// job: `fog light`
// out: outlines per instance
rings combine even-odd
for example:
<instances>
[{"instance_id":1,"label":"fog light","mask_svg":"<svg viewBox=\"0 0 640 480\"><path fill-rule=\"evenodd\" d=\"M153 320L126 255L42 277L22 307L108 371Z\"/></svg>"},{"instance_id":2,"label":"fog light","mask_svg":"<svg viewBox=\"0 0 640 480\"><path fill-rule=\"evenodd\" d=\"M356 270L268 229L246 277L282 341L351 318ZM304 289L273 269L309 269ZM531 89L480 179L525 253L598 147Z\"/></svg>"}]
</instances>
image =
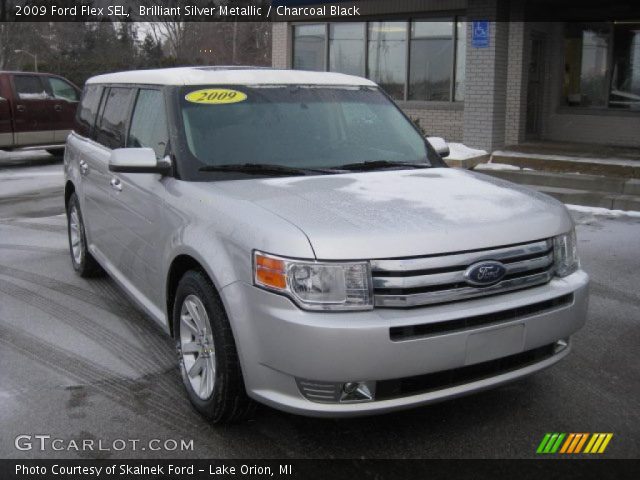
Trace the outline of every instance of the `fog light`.
<instances>
[{"instance_id":1,"label":"fog light","mask_svg":"<svg viewBox=\"0 0 640 480\"><path fill-rule=\"evenodd\" d=\"M340 402L356 402L373 401L375 396L375 382L363 382L348 382L343 384L342 391L340 398Z\"/></svg>"},{"instance_id":2,"label":"fog light","mask_svg":"<svg viewBox=\"0 0 640 480\"><path fill-rule=\"evenodd\" d=\"M568 338L564 339L557 340L554 346L554 354L556 354L564 350L568 346L569 340Z\"/></svg>"}]
</instances>

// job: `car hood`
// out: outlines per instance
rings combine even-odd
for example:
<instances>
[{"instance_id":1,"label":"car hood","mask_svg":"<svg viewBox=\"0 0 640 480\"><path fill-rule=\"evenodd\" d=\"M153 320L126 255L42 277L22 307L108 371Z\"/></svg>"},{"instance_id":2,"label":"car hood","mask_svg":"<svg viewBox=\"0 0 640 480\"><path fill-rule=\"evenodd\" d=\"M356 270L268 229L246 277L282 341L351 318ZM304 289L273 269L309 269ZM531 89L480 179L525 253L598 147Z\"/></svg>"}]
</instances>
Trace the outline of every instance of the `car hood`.
<instances>
[{"instance_id":1,"label":"car hood","mask_svg":"<svg viewBox=\"0 0 640 480\"><path fill-rule=\"evenodd\" d=\"M564 206L550 197L506 181L476 173L449 168L390 170L319 176L257 179L221 182L214 184L226 194L250 202L292 223L306 233L317 259L369 259L427 255L494 247L531 241L550 237L568 231L573 223Z\"/></svg>"}]
</instances>

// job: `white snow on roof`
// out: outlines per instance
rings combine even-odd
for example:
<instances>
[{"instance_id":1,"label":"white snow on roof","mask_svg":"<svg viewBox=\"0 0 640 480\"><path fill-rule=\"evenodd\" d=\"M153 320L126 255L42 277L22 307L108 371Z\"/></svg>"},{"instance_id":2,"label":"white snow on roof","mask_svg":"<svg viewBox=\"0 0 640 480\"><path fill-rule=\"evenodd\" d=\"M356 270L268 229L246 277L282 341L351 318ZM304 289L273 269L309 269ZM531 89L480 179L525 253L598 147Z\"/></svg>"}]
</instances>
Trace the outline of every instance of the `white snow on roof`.
<instances>
[{"instance_id":1,"label":"white snow on roof","mask_svg":"<svg viewBox=\"0 0 640 480\"><path fill-rule=\"evenodd\" d=\"M113 83L167 85L195 85L218 84L227 85L292 84L315 85L368 86L375 86L375 83L367 79L355 76L330 72L318 72L291 70L282 70L263 68L244 68L232 67L228 68L186 67L161 69L126 71L95 76L87 80L87 84L105 83L109 84Z\"/></svg>"}]
</instances>

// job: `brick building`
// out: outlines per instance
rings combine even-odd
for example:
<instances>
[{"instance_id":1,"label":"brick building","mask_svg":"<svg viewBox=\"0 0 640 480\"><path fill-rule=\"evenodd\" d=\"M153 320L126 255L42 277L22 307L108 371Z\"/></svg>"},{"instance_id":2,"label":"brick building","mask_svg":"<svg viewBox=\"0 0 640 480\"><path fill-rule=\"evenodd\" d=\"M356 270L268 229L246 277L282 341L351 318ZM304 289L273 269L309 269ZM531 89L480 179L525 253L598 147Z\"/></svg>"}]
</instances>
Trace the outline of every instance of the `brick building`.
<instances>
[{"instance_id":1,"label":"brick building","mask_svg":"<svg viewBox=\"0 0 640 480\"><path fill-rule=\"evenodd\" d=\"M368 77L380 84L411 118L417 119L427 133L488 150L533 140L542 141L582 142L640 148L640 24L629 8L615 9L616 0L589 3L589 21L540 21L549 5L560 6L564 0L554 2L535 0L509 1L499 0L371 0L359 2L339 2L342 6L359 5L361 15L356 18L317 18L313 20L273 23L273 67L339 71ZM310 4L308 0L280 0L280 4ZM596 18L598 10L609 16L610 22ZM612 18L619 10L620 18Z\"/></svg>"}]
</instances>

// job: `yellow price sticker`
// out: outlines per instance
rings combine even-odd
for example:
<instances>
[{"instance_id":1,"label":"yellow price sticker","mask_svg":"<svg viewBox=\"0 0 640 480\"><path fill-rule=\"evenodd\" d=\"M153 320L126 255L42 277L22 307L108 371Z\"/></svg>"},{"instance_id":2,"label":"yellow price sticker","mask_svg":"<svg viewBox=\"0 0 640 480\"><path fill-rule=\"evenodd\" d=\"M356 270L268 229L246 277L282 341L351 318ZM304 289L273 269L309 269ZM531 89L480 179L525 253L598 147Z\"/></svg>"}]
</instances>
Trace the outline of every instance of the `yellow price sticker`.
<instances>
[{"instance_id":1,"label":"yellow price sticker","mask_svg":"<svg viewBox=\"0 0 640 480\"><path fill-rule=\"evenodd\" d=\"M215 105L216 104L228 104L241 102L247 99L247 95L244 93L236 90L228 89L202 89L188 93L184 98L189 102L194 103Z\"/></svg>"}]
</instances>

